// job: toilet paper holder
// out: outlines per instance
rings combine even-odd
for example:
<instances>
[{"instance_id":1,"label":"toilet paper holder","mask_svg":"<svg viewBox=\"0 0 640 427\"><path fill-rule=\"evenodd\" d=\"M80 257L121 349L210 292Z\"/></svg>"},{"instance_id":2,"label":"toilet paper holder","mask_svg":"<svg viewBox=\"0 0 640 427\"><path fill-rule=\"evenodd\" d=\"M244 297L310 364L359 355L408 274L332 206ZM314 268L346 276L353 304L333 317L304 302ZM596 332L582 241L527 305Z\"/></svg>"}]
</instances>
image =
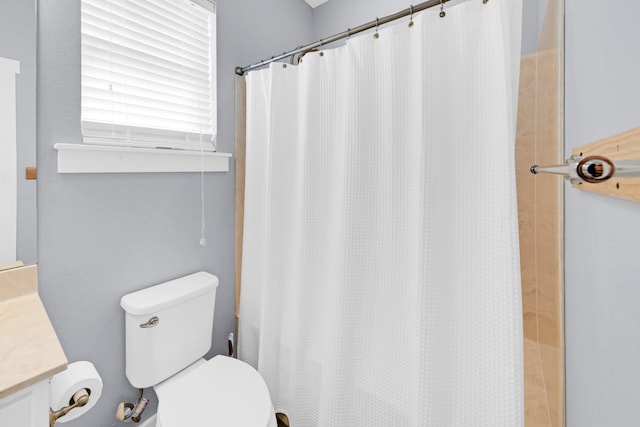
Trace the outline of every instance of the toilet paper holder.
<instances>
[{"instance_id":1,"label":"toilet paper holder","mask_svg":"<svg viewBox=\"0 0 640 427\"><path fill-rule=\"evenodd\" d=\"M135 404L127 402L121 402L118 406L116 412L116 420L127 423L131 421L137 423L141 421L141 416L150 400L143 396L144 389L138 389L138 398Z\"/></svg>"},{"instance_id":2,"label":"toilet paper holder","mask_svg":"<svg viewBox=\"0 0 640 427\"><path fill-rule=\"evenodd\" d=\"M91 390L86 388L82 388L75 393L67 406L63 407L56 411L50 408L49 417L49 427L53 427L56 421L60 418L64 416L72 410L76 408L83 407L89 402L90 398Z\"/></svg>"}]
</instances>

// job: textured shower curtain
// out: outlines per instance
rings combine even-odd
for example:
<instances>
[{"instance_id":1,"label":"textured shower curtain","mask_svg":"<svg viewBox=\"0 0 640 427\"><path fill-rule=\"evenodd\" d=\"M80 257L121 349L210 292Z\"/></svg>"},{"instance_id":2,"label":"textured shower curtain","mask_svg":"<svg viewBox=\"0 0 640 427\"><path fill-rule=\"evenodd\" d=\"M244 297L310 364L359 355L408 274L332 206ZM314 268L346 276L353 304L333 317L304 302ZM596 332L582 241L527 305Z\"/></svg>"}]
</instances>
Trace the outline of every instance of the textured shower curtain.
<instances>
[{"instance_id":1,"label":"textured shower curtain","mask_svg":"<svg viewBox=\"0 0 640 427\"><path fill-rule=\"evenodd\" d=\"M523 380L521 302L514 155L522 0L473 0L448 8L443 19L436 8L414 16L411 28L407 20L380 30L378 39L369 34L350 39L343 47L306 55L299 66L276 64L247 76L247 131L245 211L239 341L239 357L259 369L269 388L275 409L288 415L293 427L514 427L523 425Z\"/></svg>"}]
</instances>

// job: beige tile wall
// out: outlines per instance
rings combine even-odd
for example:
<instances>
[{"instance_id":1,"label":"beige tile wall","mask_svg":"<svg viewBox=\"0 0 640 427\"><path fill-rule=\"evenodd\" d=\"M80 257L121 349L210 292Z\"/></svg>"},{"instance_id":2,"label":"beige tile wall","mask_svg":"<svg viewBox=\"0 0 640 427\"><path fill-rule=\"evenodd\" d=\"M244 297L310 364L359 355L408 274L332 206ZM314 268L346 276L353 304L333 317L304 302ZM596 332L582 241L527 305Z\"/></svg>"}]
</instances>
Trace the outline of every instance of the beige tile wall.
<instances>
[{"instance_id":1,"label":"beige tile wall","mask_svg":"<svg viewBox=\"0 0 640 427\"><path fill-rule=\"evenodd\" d=\"M516 155L522 282L523 311L525 346L525 367L526 427L564 426L563 318L562 277L562 180L552 176L529 174L529 167L533 164L547 165L562 163L562 144L560 116L562 104L558 49L550 49L522 57Z\"/></svg>"}]
</instances>

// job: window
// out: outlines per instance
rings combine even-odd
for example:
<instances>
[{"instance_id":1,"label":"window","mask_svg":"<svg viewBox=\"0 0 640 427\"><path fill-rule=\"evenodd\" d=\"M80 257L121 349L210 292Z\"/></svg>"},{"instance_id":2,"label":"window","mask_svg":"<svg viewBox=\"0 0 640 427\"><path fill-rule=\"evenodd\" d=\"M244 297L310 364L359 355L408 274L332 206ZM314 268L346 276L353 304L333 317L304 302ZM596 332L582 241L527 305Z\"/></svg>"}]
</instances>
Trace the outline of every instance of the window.
<instances>
[{"instance_id":1,"label":"window","mask_svg":"<svg viewBox=\"0 0 640 427\"><path fill-rule=\"evenodd\" d=\"M215 5L206 0L81 0L82 51L82 94L81 125L84 144L215 151L216 125L216 32Z\"/></svg>"}]
</instances>

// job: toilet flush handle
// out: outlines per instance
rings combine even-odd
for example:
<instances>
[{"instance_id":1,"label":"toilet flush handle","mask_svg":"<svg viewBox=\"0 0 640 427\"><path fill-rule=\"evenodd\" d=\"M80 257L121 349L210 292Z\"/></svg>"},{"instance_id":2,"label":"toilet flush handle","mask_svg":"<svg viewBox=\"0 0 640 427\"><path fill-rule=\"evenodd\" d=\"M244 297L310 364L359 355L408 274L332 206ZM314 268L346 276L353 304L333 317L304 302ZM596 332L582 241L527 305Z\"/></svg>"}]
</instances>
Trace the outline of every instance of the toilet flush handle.
<instances>
[{"instance_id":1,"label":"toilet flush handle","mask_svg":"<svg viewBox=\"0 0 640 427\"><path fill-rule=\"evenodd\" d=\"M159 323L159 319L157 316L153 316L148 322L141 324L140 323L140 328L152 328L158 325Z\"/></svg>"}]
</instances>

